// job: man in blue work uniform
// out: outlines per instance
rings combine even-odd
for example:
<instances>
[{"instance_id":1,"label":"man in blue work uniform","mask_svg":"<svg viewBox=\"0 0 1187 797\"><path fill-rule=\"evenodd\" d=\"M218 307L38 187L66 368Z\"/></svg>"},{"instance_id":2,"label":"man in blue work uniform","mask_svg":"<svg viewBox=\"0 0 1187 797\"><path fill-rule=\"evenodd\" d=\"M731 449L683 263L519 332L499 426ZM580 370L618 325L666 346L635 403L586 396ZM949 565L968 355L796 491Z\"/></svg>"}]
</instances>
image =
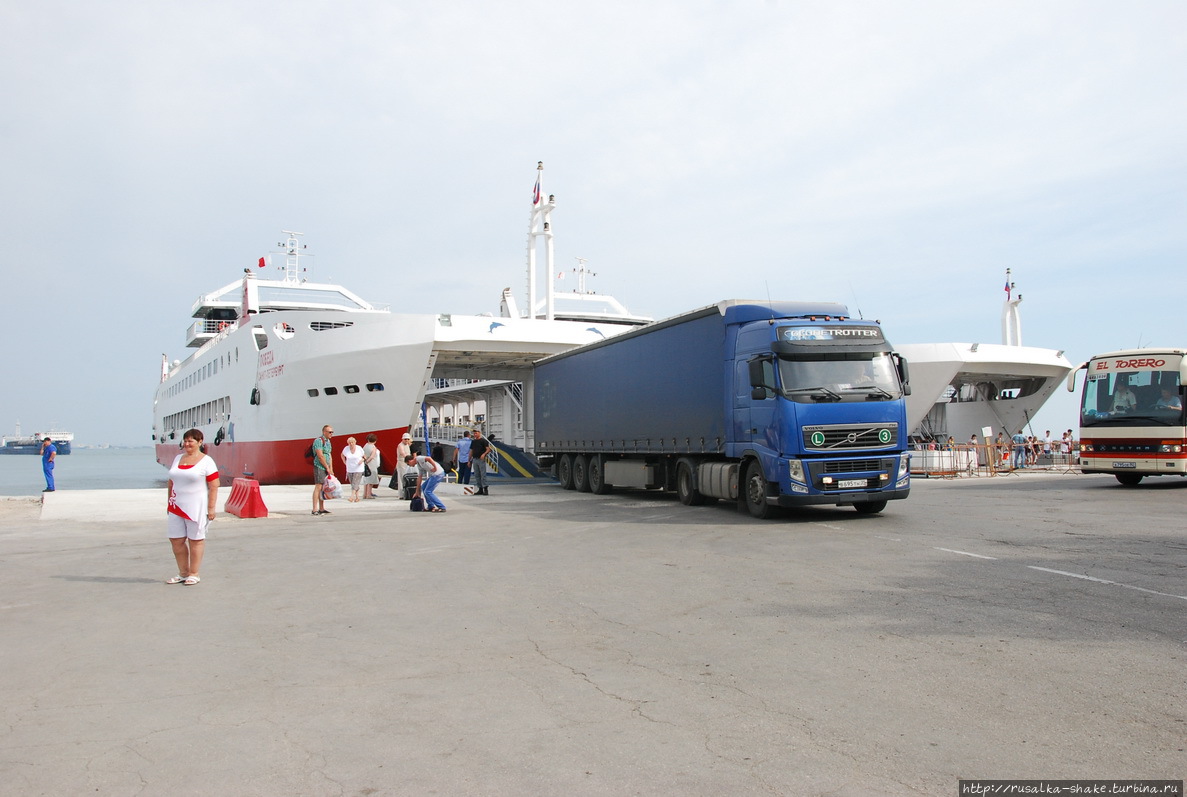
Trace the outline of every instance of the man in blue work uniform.
<instances>
[{"instance_id":1,"label":"man in blue work uniform","mask_svg":"<svg viewBox=\"0 0 1187 797\"><path fill-rule=\"evenodd\" d=\"M53 445L51 438L47 437L43 440L41 453L43 466L43 471L47 486L43 492L50 492L55 491L55 484L53 472L57 451L56 446Z\"/></svg>"},{"instance_id":2,"label":"man in blue work uniform","mask_svg":"<svg viewBox=\"0 0 1187 797\"><path fill-rule=\"evenodd\" d=\"M1021 430L1012 437L1014 446L1013 467L1019 469L1026 467L1026 457L1027 439Z\"/></svg>"}]
</instances>

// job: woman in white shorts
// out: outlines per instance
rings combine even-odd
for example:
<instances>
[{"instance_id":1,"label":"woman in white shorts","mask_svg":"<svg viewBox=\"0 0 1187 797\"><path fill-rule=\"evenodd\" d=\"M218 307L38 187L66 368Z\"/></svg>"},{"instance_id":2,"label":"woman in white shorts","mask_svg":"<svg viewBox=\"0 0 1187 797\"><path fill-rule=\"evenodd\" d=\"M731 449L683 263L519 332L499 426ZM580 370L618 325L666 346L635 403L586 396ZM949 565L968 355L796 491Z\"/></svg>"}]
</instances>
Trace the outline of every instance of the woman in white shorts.
<instances>
[{"instance_id":1,"label":"woman in white shorts","mask_svg":"<svg viewBox=\"0 0 1187 797\"><path fill-rule=\"evenodd\" d=\"M200 582L199 570L203 556L206 532L209 522L214 519L219 483L219 475L215 461L204 453L203 436L201 430L191 429L183 434L182 452L174 460L169 471L167 516L168 520L168 533L179 572L165 583L194 585Z\"/></svg>"}]
</instances>

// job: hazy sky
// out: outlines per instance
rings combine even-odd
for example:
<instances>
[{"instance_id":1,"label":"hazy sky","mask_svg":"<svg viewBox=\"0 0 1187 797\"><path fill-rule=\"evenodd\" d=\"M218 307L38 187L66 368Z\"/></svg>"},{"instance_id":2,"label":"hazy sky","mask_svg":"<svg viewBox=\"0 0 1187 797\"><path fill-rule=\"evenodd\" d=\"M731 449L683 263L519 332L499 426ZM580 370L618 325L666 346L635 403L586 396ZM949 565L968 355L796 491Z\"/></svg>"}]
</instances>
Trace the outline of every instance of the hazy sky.
<instances>
[{"instance_id":1,"label":"hazy sky","mask_svg":"<svg viewBox=\"0 0 1187 797\"><path fill-rule=\"evenodd\" d=\"M7 2L0 3L0 148L0 225L6 323L0 431L57 424L75 431L79 443L150 444L152 398L163 352L180 359L196 296L231 282L294 228L317 256L315 279L338 281L375 303L421 312L496 313L502 287L523 291L526 233L536 162L546 162L544 190L559 199L554 221L558 266L567 269L581 256L598 275L591 286L656 319L727 298L840 300L883 322L891 342L999 342L1004 273L1009 266L1022 293L1023 343L1061 349L1077 362L1102 349L1187 344L1182 306L1187 280L1187 2L806 2L743 0L727 2L349 2ZM1062 389L1038 421L1057 430L1076 425L1074 403Z\"/></svg>"}]
</instances>

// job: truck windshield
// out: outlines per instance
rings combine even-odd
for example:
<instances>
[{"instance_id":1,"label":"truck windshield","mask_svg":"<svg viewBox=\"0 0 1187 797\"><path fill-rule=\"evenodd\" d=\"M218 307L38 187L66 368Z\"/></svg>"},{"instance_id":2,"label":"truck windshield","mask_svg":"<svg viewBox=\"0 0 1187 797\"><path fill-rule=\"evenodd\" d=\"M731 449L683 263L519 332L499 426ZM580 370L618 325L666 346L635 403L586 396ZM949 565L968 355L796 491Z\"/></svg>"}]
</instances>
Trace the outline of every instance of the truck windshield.
<instances>
[{"instance_id":1,"label":"truck windshield","mask_svg":"<svg viewBox=\"0 0 1187 797\"><path fill-rule=\"evenodd\" d=\"M1178 371L1139 370L1128 372L1112 372L1093 375L1090 366L1081 404L1081 426L1176 426L1184 424L1184 411Z\"/></svg>"},{"instance_id":2,"label":"truck windshield","mask_svg":"<svg viewBox=\"0 0 1187 797\"><path fill-rule=\"evenodd\" d=\"M778 359L782 391L785 396L797 402L810 403L825 401L865 402L898 399L901 391L896 370L888 352L862 354L827 355Z\"/></svg>"}]
</instances>

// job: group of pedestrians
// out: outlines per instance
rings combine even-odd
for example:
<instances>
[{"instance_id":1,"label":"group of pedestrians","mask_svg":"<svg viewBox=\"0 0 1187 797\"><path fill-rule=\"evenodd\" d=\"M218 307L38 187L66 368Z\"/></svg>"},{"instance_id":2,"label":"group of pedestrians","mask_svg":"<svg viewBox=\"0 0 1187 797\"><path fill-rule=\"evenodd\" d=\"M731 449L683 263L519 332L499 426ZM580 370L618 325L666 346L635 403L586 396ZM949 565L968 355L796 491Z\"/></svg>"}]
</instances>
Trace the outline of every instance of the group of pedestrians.
<instances>
[{"instance_id":1,"label":"group of pedestrians","mask_svg":"<svg viewBox=\"0 0 1187 797\"><path fill-rule=\"evenodd\" d=\"M1063 433L1060 440L1053 439L1051 431L1047 430L1042 438L1026 434L1020 429L1011 439L1013 448L1012 467L1018 469L1037 466L1040 455L1051 456L1053 462L1056 457L1070 457L1074 449L1074 432L1070 429ZM1004 448L1000 433L998 439L999 447Z\"/></svg>"},{"instance_id":2,"label":"group of pedestrians","mask_svg":"<svg viewBox=\"0 0 1187 797\"><path fill-rule=\"evenodd\" d=\"M220 477L216 463L206 452L203 433L198 429L190 429L183 434L182 449L170 466L167 488L167 530L177 566L177 574L166 580L168 584L197 585L200 581L200 567L204 554L206 533L216 514L216 503ZM375 489L380 483L379 472L383 462L376 434L368 434L365 445L359 446L355 437L349 437L339 456L351 491L348 501L355 502L376 498ZM427 512L444 512L447 508L434 491L445 478L445 469L436 458L413 452L411 434L405 433L397 447L394 486L402 488L405 473L416 471L415 497L423 498ZM457 464L460 482L469 484L472 473L478 485L477 495L488 495L487 464L492 445L477 429L459 439L453 461ZM325 507L325 490L328 477L336 477L332 440L335 429L328 423L306 451L313 458L313 478L312 515L331 514ZM43 445L43 465L48 490L54 490L53 467L56 451L48 438Z\"/></svg>"}]
</instances>

